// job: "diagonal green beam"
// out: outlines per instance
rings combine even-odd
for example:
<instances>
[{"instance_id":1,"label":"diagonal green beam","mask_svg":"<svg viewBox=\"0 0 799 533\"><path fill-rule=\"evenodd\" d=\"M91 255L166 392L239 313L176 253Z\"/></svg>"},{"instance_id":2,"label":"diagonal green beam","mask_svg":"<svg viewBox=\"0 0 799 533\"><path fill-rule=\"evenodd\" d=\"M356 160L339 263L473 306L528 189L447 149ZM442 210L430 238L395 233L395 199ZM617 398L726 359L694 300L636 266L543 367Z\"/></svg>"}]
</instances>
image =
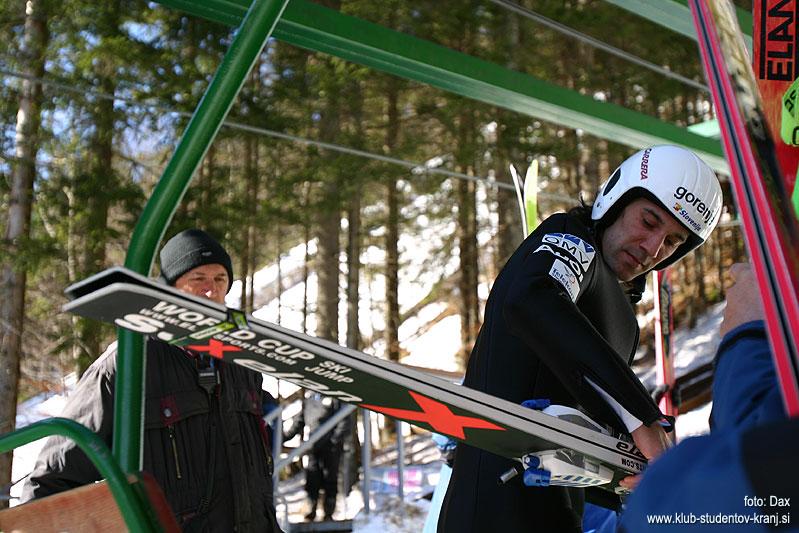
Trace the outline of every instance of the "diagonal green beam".
<instances>
[{"instance_id":1,"label":"diagonal green beam","mask_svg":"<svg viewBox=\"0 0 799 533\"><path fill-rule=\"evenodd\" d=\"M251 6L246 4L231 44L190 121L175 151L147 203L134 230L125 260L126 267L145 275L150 274L157 247L196 169L207 151L253 65L259 56L289 0L253 0ZM140 470L143 454L141 439L144 418L142 393L144 388L144 341L142 336L119 328L113 440L112 445L113 452L125 472Z\"/></svg>"},{"instance_id":2,"label":"diagonal green beam","mask_svg":"<svg viewBox=\"0 0 799 533\"><path fill-rule=\"evenodd\" d=\"M600 102L579 93L459 52L321 6L305 0L292 0L273 32L276 38L293 45L329 54L391 74L433 86L466 97L573 128L637 148L658 143L678 144L693 149L718 171L729 173L719 140L704 138L688 130L614 104ZM199 16L231 25L237 25L246 8L245 0L159 0L162 4Z\"/></svg>"},{"instance_id":3,"label":"diagonal green beam","mask_svg":"<svg viewBox=\"0 0 799 533\"><path fill-rule=\"evenodd\" d=\"M606 0L607 2L622 8L671 30L696 40L696 34L687 0ZM744 34L744 39L751 53L752 47L753 17L751 13L741 8L736 8L738 22Z\"/></svg>"}]
</instances>

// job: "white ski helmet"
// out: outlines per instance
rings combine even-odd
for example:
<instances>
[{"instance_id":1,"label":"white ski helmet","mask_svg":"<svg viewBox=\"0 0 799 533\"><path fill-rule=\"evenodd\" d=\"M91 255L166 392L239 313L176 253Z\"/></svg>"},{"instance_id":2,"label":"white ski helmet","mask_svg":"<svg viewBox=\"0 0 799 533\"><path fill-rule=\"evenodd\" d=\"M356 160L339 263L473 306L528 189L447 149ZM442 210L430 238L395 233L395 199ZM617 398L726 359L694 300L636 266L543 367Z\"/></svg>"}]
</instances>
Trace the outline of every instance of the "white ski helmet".
<instances>
[{"instance_id":1,"label":"white ski helmet","mask_svg":"<svg viewBox=\"0 0 799 533\"><path fill-rule=\"evenodd\" d=\"M609 226L629 202L639 197L644 197L656 202L673 215L689 232L689 238L670 256L652 269L657 270L665 268L705 242L715 227L720 217L723 198L719 181L711 168L692 152L682 147L667 145L659 145L641 150L624 161L601 187L592 208L592 219L603 228Z\"/></svg>"}]
</instances>

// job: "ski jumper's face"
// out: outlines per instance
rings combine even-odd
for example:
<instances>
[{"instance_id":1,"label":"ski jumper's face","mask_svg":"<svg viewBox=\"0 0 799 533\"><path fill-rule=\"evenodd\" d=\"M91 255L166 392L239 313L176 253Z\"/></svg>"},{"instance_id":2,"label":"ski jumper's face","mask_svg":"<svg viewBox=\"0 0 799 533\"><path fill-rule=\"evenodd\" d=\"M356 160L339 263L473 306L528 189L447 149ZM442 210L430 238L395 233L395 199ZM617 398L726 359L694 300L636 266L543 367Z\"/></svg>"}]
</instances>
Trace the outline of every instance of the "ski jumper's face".
<instances>
[{"instance_id":1,"label":"ski jumper's face","mask_svg":"<svg viewBox=\"0 0 799 533\"><path fill-rule=\"evenodd\" d=\"M219 264L209 264L200 266L188 271L177 279L174 286L179 290L193 295L209 299L217 303L224 304L227 291L229 284L229 279L225 267Z\"/></svg>"},{"instance_id":2,"label":"ski jumper's face","mask_svg":"<svg viewBox=\"0 0 799 533\"><path fill-rule=\"evenodd\" d=\"M639 198L627 205L619 216L604 232L601 238L602 254L605 261L614 272L620 281L630 281L672 255L681 244L685 242L689 235L688 230L671 215L657 204L645 198Z\"/></svg>"}]
</instances>

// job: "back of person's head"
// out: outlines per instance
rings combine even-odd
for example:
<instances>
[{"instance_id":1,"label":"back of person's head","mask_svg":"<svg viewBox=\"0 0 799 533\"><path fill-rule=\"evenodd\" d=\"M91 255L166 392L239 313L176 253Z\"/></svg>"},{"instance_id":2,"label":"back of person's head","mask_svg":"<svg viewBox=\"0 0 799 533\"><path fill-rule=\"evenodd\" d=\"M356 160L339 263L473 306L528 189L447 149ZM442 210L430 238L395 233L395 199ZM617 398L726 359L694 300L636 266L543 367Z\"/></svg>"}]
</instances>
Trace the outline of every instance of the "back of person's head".
<instances>
[{"instance_id":1,"label":"back of person's head","mask_svg":"<svg viewBox=\"0 0 799 533\"><path fill-rule=\"evenodd\" d=\"M653 270L660 270L672 264L705 242L717 224L720 217L723 197L719 181L712 169L694 153L682 147L667 145L660 145L641 150L624 161L601 187L593 206L591 216L600 231L613 223L629 203L638 198L645 198L655 203L673 215L676 220L688 230L689 237L673 254L654 266Z\"/></svg>"},{"instance_id":2,"label":"back of person's head","mask_svg":"<svg viewBox=\"0 0 799 533\"><path fill-rule=\"evenodd\" d=\"M174 285L178 278L195 268L210 264L218 264L224 267L228 275L228 291L233 281L232 261L229 255L219 242L207 233L199 229L188 229L177 234L167 241L160 253L161 277L170 285Z\"/></svg>"}]
</instances>

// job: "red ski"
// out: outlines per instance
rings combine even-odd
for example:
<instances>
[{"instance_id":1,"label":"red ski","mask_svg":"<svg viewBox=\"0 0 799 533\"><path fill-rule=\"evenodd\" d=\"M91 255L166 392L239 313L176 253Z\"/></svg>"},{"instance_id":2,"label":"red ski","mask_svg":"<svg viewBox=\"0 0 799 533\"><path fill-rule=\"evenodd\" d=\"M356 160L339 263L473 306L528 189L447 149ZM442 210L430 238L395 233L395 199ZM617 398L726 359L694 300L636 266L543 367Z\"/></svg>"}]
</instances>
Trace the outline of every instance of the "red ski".
<instances>
[{"instance_id":1,"label":"red ski","mask_svg":"<svg viewBox=\"0 0 799 533\"><path fill-rule=\"evenodd\" d=\"M659 401L659 407L664 414L676 417L678 413L678 403L675 399L675 375L672 343L673 321L671 299L671 287L669 279L669 269L653 272L654 315L655 319L654 327L656 366L656 397Z\"/></svg>"},{"instance_id":2,"label":"red ski","mask_svg":"<svg viewBox=\"0 0 799 533\"><path fill-rule=\"evenodd\" d=\"M799 223L793 210L786 177L791 171L782 167L779 158L779 141L774 139L766 125L766 117L755 76L749 63L742 37L730 2L714 0L690 0L689 5L693 15L704 66L721 128L725 153L731 169L731 179L752 263L762 295L767 328L785 404L790 416L799 417ZM792 76L795 71L796 60L781 58L791 64ZM795 2L785 0L777 3L786 6Z\"/></svg>"}]
</instances>

